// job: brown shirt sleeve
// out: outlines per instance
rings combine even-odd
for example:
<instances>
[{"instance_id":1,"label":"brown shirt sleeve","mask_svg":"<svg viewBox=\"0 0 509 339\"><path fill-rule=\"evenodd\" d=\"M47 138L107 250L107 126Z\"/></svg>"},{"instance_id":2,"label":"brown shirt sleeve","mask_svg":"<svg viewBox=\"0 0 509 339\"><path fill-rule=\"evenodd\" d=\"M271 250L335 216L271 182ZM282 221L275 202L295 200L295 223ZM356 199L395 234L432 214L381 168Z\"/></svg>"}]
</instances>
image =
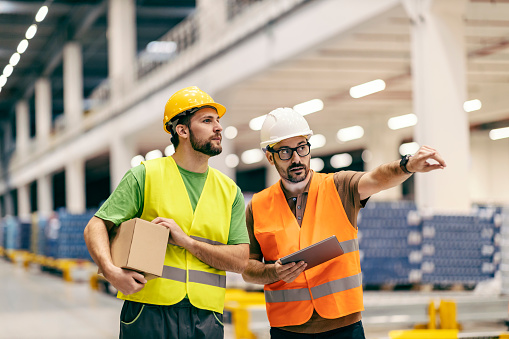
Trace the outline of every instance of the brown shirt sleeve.
<instances>
[{"instance_id":1,"label":"brown shirt sleeve","mask_svg":"<svg viewBox=\"0 0 509 339\"><path fill-rule=\"evenodd\" d=\"M262 256L262 253L261 248L254 234L254 221L252 209L252 201L249 201L249 202L246 208L246 224L249 236L250 242L250 258L252 259L256 259L261 260Z\"/></svg>"},{"instance_id":2,"label":"brown shirt sleeve","mask_svg":"<svg viewBox=\"0 0 509 339\"><path fill-rule=\"evenodd\" d=\"M357 216L360 209L364 207L369 198L361 201L358 191L358 184L360 179L366 172L346 171L342 171L334 173L334 181L345 211L349 220L353 227L357 228Z\"/></svg>"}]
</instances>

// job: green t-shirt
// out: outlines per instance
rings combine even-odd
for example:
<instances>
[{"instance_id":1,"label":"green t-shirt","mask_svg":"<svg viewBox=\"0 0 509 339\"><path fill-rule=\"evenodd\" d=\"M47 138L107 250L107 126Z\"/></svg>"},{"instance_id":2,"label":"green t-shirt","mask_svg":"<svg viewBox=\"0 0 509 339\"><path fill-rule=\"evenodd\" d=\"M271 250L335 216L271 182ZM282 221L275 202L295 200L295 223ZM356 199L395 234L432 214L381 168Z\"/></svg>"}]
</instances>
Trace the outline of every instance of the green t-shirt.
<instances>
[{"instance_id":1,"label":"green t-shirt","mask_svg":"<svg viewBox=\"0 0 509 339\"><path fill-rule=\"evenodd\" d=\"M142 215L144 203L145 175L145 165L140 165L131 169L126 173L117 187L95 214L96 217L113 222L116 225L128 220ZM237 186L237 194L233 204L232 209L228 245L245 243L249 243L249 237L247 231L245 217L245 205L243 195ZM204 186L207 177L208 171L204 173L197 173L188 171L178 166L178 168L186 187L190 201L194 210L197 204Z\"/></svg>"}]
</instances>

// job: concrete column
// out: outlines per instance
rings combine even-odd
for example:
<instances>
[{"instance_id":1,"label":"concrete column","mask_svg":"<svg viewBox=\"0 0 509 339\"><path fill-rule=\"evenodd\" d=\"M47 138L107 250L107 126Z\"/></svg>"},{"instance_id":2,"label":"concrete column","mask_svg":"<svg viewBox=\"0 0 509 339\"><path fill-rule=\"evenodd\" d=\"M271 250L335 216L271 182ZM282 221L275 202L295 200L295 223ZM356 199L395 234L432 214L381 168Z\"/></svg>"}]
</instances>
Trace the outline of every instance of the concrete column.
<instances>
[{"instance_id":1,"label":"concrete column","mask_svg":"<svg viewBox=\"0 0 509 339\"><path fill-rule=\"evenodd\" d=\"M19 186L17 190L18 210L18 217L23 221L30 221L31 217L31 207L30 200L29 185L28 184L24 184L24 185Z\"/></svg>"},{"instance_id":2,"label":"concrete column","mask_svg":"<svg viewBox=\"0 0 509 339\"><path fill-rule=\"evenodd\" d=\"M466 55L464 41L464 16L466 0L432 1L402 0L412 21L412 63L414 111L419 121L416 127L414 140L420 145L428 145L437 149L447 163L447 168L442 171L415 175L416 185L416 203L421 208L430 208L435 211L453 211L457 213L469 212L471 205L468 182L470 170L469 157L469 129L468 116L462 108L466 98Z\"/></svg>"},{"instance_id":3,"label":"concrete column","mask_svg":"<svg viewBox=\"0 0 509 339\"><path fill-rule=\"evenodd\" d=\"M52 118L52 107L51 84L48 78L41 78L36 81L35 88L36 133L37 147L47 144L51 130ZM65 85L64 90L65 92Z\"/></svg>"},{"instance_id":4,"label":"concrete column","mask_svg":"<svg viewBox=\"0 0 509 339\"><path fill-rule=\"evenodd\" d=\"M37 188L38 214L43 217L46 217L50 215L53 209L53 197L51 177L50 175L46 175L41 177L37 180Z\"/></svg>"},{"instance_id":5,"label":"concrete column","mask_svg":"<svg viewBox=\"0 0 509 339\"><path fill-rule=\"evenodd\" d=\"M266 160L268 159L262 159L263 163L266 167L266 187L268 187L274 184L280 180L281 178L274 165L272 165Z\"/></svg>"},{"instance_id":6,"label":"concrete column","mask_svg":"<svg viewBox=\"0 0 509 339\"><path fill-rule=\"evenodd\" d=\"M136 6L134 0L109 0L108 19L108 30L107 34L108 42L108 63L109 69L110 93L112 101L116 99L130 89L135 78L136 50Z\"/></svg>"},{"instance_id":7,"label":"concrete column","mask_svg":"<svg viewBox=\"0 0 509 339\"><path fill-rule=\"evenodd\" d=\"M66 129L71 129L73 130L80 127L83 114L83 69L81 45L75 42L69 42L64 46L63 53L63 83L64 105L64 110L66 125Z\"/></svg>"},{"instance_id":8,"label":"concrete column","mask_svg":"<svg viewBox=\"0 0 509 339\"><path fill-rule=\"evenodd\" d=\"M10 190L6 190L4 196L4 209L7 217L8 216L14 216L14 205L12 197L11 192Z\"/></svg>"},{"instance_id":9,"label":"concrete column","mask_svg":"<svg viewBox=\"0 0 509 339\"><path fill-rule=\"evenodd\" d=\"M84 213L86 208L85 191L85 165L83 159L76 159L68 163L65 168L65 175L66 197L66 207L68 212L74 214L79 214Z\"/></svg>"},{"instance_id":10,"label":"concrete column","mask_svg":"<svg viewBox=\"0 0 509 339\"><path fill-rule=\"evenodd\" d=\"M216 40L218 36L222 34L226 25L227 15L227 0L197 0L196 5L198 18L199 32L199 39L202 45L206 45ZM215 18L212 21L211 18Z\"/></svg>"},{"instance_id":11,"label":"concrete column","mask_svg":"<svg viewBox=\"0 0 509 339\"><path fill-rule=\"evenodd\" d=\"M22 158L25 152L26 153L28 149L28 145L30 137L29 112L29 107L27 101L22 100L17 103L16 108L16 151Z\"/></svg>"},{"instance_id":12,"label":"concrete column","mask_svg":"<svg viewBox=\"0 0 509 339\"><path fill-rule=\"evenodd\" d=\"M132 158L137 155L136 140L131 136L125 137L118 134L114 136L111 142L110 151L110 162L111 192L115 189L120 182L124 175L131 167L130 163Z\"/></svg>"},{"instance_id":13,"label":"concrete column","mask_svg":"<svg viewBox=\"0 0 509 339\"><path fill-rule=\"evenodd\" d=\"M399 159L400 157L398 150L400 142L400 132L390 130L387 126L387 119L375 118L370 121L370 125L365 127L370 130L366 131L365 135L368 144L367 149L371 155L370 159L366 163L365 171L370 171L383 164ZM371 199L384 201L391 200L400 200L402 197L402 186L397 186L390 189L382 191L374 195Z\"/></svg>"}]
</instances>

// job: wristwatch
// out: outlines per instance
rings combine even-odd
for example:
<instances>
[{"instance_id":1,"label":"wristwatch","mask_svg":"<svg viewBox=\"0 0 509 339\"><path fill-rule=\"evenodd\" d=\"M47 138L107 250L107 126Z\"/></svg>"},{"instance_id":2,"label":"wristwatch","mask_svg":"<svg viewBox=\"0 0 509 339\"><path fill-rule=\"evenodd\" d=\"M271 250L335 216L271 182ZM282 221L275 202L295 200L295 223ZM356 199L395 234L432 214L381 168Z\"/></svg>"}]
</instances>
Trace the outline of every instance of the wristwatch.
<instances>
[{"instance_id":1,"label":"wristwatch","mask_svg":"<svg viewBox=\"0 0 509 339\"><path fill-rule=\"evenodd\" d=\"M407 164L411 156L410 154L406 154L408 155L404 155L400 161L400 167L405 173L410 174L415 173L410 171L407 168Z\"/></svg>"}]
</instances>

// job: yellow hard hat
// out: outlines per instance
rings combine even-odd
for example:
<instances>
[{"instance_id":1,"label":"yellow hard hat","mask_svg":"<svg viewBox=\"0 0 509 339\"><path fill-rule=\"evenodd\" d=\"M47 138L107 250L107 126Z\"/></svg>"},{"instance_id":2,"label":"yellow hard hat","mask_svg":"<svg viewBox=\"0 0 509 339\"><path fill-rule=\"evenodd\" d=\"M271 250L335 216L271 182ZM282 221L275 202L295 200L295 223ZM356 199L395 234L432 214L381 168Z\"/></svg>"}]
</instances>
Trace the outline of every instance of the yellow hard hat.
<instances>
[{"instance_id":1,"label":"yellow hard hat","mask_svg":"<svg viewBox=\"0 0 509 339\"><path fill-rule=\"evenodd\" d=\"M179 114L190 109L205 106L213 106L217 111L219 117L222 117L226 111L226 108L222 105L215 102L210 95L195 86L191 86L180 90L173 94L167 102L165 106L163 122L163 127L166 132L171 134L169 130L167 130L167 123Z\"/></svg>"}]
</instances>

